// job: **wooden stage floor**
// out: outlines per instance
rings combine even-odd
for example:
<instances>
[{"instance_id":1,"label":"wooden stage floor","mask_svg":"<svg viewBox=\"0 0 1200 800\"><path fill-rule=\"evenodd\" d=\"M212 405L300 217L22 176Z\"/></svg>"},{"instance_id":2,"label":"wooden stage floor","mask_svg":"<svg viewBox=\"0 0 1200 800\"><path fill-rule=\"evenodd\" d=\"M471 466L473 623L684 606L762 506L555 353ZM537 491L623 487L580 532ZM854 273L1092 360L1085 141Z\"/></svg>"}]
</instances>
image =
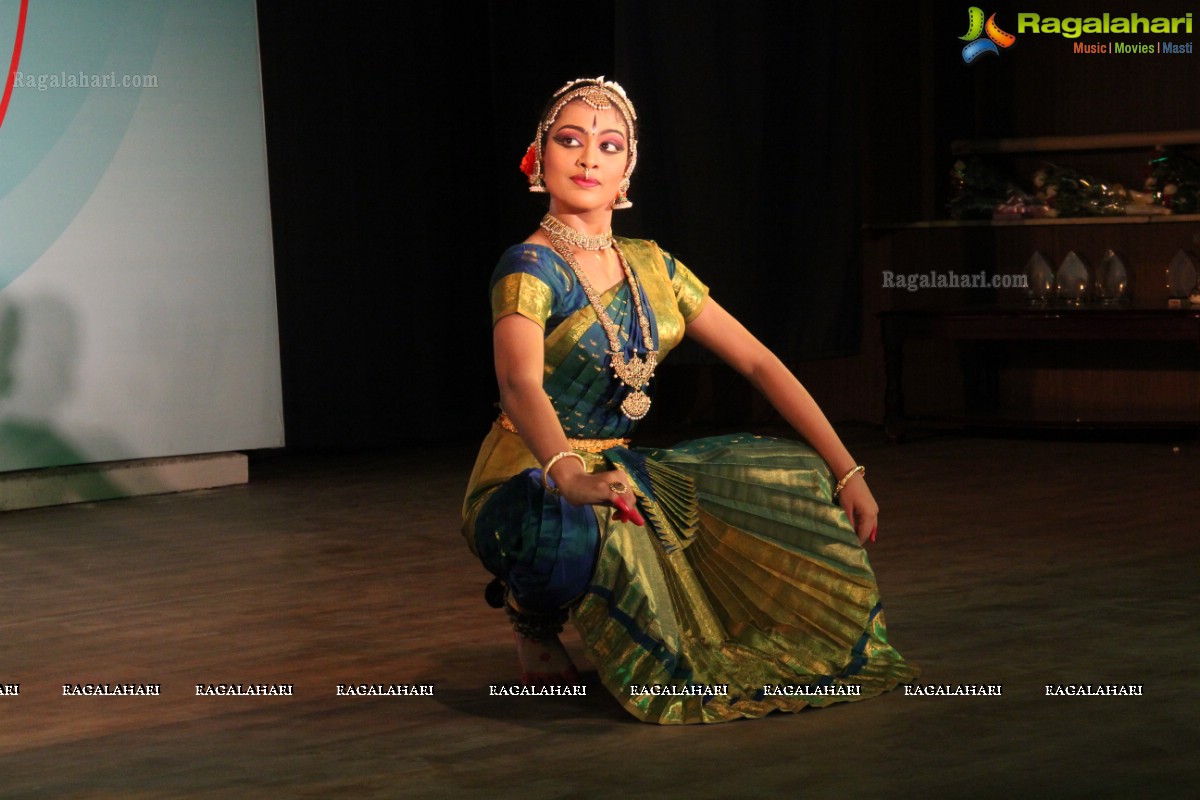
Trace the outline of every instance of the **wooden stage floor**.
<instances>
[{"instance_id":1,"label":"wooden stage floor","mask_svg":"<svg viewBox=\"0 0 1200 800\"><path fill-rule=\"evenodd\" d=\"M923 669L922 685L1000 684L1001 697L906 696L901 690L873 701L703 728L657 728L628 719L582 663L589 696L572 698L490 698L488 686L517 679L507 621L481 600L486 574L465 549L458 531L459 502L475 452L460 445L382 455L289 456L274 454L253 461L249 486L0 515L0 685L19 684L19 695L0 695L0 798L670 798L1173 797L1200 777L1193 751L1198 729L1196 605L1200 548L1200 442L1106 443L930 438L893 448L862 432L855 450L884 509L878 543L871 548L895 645ZM196 697L196 684L292 684L293 696ZM63 696L63 685L159 683L158 697ZM434 684L432 696L338 697L341 684ZM1047 684L1141 685L1141 696L1047 697Z\"/></svg>"}]
</instances>

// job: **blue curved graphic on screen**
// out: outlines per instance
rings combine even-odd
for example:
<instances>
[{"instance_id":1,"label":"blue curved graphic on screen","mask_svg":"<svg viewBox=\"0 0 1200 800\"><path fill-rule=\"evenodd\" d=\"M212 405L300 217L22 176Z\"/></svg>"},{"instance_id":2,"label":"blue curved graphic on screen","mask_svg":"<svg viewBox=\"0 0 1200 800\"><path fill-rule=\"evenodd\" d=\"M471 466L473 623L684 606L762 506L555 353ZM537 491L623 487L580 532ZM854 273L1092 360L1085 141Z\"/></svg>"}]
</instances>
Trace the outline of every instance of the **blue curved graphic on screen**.
<instances>
[{"instance_id":1,"label":"blue curved graphic on screen","mask_svg":"<svg viewBox=\"0 0 1200 800\"><path fill-rule=\"evenodd\" d=\"M127 132L142 90L118 85L125 77L149 74L161 33L167 3L124 0L41 0L29 6L20 66L20 83L14 87L0 137L0 290L32 266L62 234L91 196ZM13 41L20 4L19 0L0 0L0 42ZM117 86L92 88L108 78Z\"/></svg>"},{"instance_id":2,"label":"blue curved graphic on screen","mask_svg":"<svg viewBox=\"0 0 1200 800\"><path fill-rule=\"evenodd\" d=\"M988 53L995 55L999 55L999 49L993 42L987 39L980 39L970 43L964 47L962 54L965 63L970 63L983 54Z\"/></svg>"}]
</instances>

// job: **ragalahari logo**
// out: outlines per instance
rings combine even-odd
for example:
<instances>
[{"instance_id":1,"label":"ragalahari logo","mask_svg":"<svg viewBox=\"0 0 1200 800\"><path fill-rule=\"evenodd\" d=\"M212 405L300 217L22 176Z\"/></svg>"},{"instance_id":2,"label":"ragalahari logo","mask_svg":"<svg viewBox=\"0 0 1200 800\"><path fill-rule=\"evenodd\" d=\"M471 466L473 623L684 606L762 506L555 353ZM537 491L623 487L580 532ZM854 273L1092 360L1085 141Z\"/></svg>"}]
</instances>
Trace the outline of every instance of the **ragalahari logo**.
<instances>
[{"instance_id":1,"label":"ragalahari logo","mask_svg":"<svg viewBox=\"0 0 1200 800\"><path fill-rule=\"evenodd\" d=\"M963 48L962 56L965 63L969 64L985 53L999 56L999 49L1011 47L1016 40L1015 36L1004 31L996 24L994 13L984 21L984 12L978 7L971 6L968 11L968 33L958 38L969 43ZM986 32L987 38L979 38Z\"/></svg>"},{"instance_id":2,"label":"ragalahari logo","mask_svg":"<svg viewBox=\"0 0 1200 800\"><path fill-rule=\"evenodd\" d=\"M19 66L28 8L28 0L22 0L20 5L19 14L10 66L4 84L3 93L0 97L0 126L2 126L7 111Z\"/></svg>"}]
</instances>

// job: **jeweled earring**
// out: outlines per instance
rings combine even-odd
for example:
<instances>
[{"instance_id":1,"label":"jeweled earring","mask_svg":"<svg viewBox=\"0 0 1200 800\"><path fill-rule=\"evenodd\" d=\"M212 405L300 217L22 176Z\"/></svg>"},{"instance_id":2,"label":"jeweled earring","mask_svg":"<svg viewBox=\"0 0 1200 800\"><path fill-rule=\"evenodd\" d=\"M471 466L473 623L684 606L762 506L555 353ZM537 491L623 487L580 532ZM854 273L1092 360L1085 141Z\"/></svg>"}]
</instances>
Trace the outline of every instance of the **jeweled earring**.
<instances>
[{"instance_id":1,"label":"jeweled earring","mask_svg":"<svg viewBox=\"0 0 1200 800\"><path fill-rule=\"evenodd\" d=\"M537 141L530 145L525 154L520 165L521 172L527 176L530 184L529 192L542 193L546 192L541 169L540 154L537 149Z\"/></svg>"},{"instance_id":2,"label":"jeweled earring","mask_svg":"<svg viewBox=\"0 0 1200 800\"><path fill-rule=\"evenodd\" d=\"M631 207L632 203L628 198L627 194L629 187L629 178L624 178L619 184L617 196L612 206L613 210L627 209Z\"/></svg>"}]
</instances>

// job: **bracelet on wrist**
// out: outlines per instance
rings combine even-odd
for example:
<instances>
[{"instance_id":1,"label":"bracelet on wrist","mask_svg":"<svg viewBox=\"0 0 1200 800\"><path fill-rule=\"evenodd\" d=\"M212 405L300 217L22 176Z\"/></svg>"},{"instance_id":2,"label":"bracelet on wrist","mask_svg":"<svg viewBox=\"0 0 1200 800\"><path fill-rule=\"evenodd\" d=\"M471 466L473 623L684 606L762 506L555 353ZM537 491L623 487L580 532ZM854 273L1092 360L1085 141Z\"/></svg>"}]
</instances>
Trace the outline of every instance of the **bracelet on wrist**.
<instances>
[{"instance_id":1,"label":"bracelet on wrist","mask_svg":"<svg viewBox=\"0 0 1200 800\"><path fill-rule=\"evenodd\" d=\"M861 474L865 480L865 466L860 465L856 465L841 478L837 483L831 497L836 503L841 493L852 478L857 474Z\"/></svg>"},{"instance_id":2,"label":"bracelet on wrist","mask_svg":"<svg viewBox=\"0 0 1200 800\"><path fill-rule=\"evenodd\" d=\"M542 483L546 492L555 495L559 495L560 491L549 484L548 480L551 469L563 458L572 457L578 459L586 472L587 464L583 456L576 452L568 450L557 453L548 460L542 468Z\"/></svg>"}]
</instances>

